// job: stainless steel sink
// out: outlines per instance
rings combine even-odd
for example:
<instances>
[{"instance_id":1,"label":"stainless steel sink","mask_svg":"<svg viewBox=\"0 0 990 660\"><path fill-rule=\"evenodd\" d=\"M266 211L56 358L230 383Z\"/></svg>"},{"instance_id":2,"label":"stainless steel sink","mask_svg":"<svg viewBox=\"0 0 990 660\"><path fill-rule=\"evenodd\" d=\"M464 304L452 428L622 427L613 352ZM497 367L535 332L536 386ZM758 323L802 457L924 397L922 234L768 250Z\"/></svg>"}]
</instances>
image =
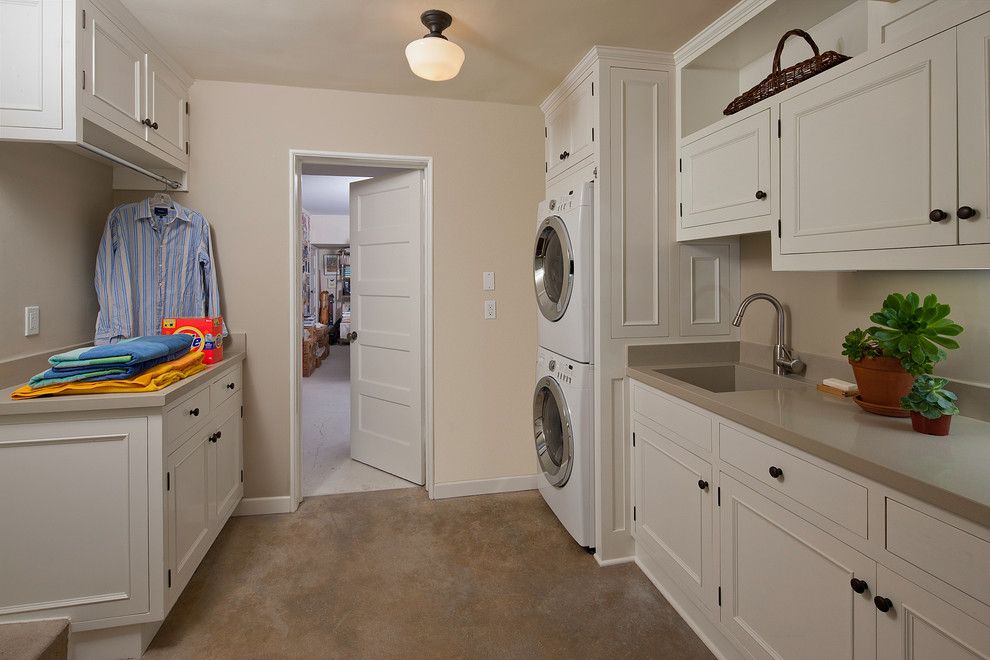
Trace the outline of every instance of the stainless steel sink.
<instances>
[{"instance_id":1,"label":"stainless steel sink","mask_svg":"<svg viewBox=\"0 0 990 660\"><path fill-rule=\"evenodd\" d=\"M714 365L661 368L654 371L708 391L717 393L743 391L775 389L800 389L810 387L809 383L792 377L784 377L754 368L738 364L720 364Z\"/></svg>"}]
</instances>

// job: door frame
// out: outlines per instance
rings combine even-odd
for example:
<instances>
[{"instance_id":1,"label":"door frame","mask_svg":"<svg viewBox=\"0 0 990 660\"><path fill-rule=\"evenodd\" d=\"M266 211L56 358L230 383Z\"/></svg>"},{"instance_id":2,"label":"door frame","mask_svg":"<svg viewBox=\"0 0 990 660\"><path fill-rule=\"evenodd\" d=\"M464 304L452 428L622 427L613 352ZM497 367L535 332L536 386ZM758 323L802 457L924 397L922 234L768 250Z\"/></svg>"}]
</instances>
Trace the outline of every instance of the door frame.
<instances>
[{"instance_id":1,"label":"door frame","mask_svg":"<svg viewBox=\"0 0 990 660\"><path fill-rule=\"evenodd\" d=\"M289 346L290 440L290 511L294 512L302 500L302 371L301 367L303 331L301 301L302 291L300 215L302 211L301 200L301 178L303 164L314 164L421 170L423 178L423 211L421 216L422 262L423 273L422 288L422 362L421 367L423 394L421 439L425 469L425 488L432 499L434 488L434 422L433 415L434 375L433 334L433 158L428 156L409 156L289 149L289 212L288 216L289 242L289 328L292 339Z\"/></svg>"}]
</instances>

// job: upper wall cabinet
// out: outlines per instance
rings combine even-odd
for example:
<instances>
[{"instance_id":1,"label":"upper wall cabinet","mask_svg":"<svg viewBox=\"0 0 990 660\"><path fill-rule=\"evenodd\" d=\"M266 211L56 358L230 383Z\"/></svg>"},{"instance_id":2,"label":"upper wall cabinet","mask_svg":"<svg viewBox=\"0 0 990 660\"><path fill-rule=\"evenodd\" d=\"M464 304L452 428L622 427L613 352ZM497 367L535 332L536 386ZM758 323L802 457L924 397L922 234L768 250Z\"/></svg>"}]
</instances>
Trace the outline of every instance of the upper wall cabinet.
<instances>
[{"instance_id":1,"label":"upper wall cabinet","mask_svg":"<svg viewBox=\"0 0 990 660\"><path fill-rule=\"evenodd\" d=\"M555 178L579 164L593 153L598 115L595 94L596 83L594 73L590 70L582 81L547 113L545 132L546 177L548 181Z\"/></svg>"},{"instance_id":2,"label":"upper wall cabinet","mask_svg":"<svg viewBox=\"0 0 990 660\"><path fill-rule=\"evenodd\" d=\"M193 82L117 0L0 0L0 139L92 145L141 166L180 179L188 166L188 90Z\"/></svg>"},{"instance_id":3,"label":"upper wall cabinet","mask_svg":"<svg viewBox=\"0 0 990 660\"><path fill-rule=\"evenodd\" d=\"M959 26L957 34L958 121L959 153L958 207L955 214L959 230L959 243L964 244L990 243L990 104L990 13Z\"/></svg>"}]
</instances>

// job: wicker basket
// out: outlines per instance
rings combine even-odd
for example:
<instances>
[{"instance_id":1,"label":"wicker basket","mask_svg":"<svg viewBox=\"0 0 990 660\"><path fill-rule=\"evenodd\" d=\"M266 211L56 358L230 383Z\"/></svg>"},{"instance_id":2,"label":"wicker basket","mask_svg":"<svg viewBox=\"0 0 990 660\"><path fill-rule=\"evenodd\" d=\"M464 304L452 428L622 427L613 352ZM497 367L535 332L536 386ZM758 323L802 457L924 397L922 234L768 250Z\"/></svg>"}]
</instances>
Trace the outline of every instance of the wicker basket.
<instances>
[{"instance_id":1,"label":"wicker basket","mask_svg":"<svg viewBox=\"0 0 990 660\"><path fill-rule=\"evenodd\" d=\"M847 60L851 57L830 50L820 55L818 46L807 32L799 29L792 29L782 36L775 51L771 73L757 85L734 99L722 112L726 115L730 115L772 96ZM800 36L806 40L814 52L814 56L785 69L781 69L780 60L785 42L791 36Z\"/></svg>"}]
</instances>

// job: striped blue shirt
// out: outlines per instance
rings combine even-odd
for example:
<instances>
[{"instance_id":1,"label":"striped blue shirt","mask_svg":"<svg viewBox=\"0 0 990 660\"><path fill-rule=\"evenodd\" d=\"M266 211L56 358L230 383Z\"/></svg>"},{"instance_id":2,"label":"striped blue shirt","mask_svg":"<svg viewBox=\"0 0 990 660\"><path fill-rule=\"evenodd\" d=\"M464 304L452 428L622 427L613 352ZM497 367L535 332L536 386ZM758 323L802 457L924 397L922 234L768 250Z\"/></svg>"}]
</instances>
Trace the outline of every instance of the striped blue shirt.
<instances>
[{"instance_id":1,"label":"striped blue shirt","mask_svg":"<svg viewBox=\"0 0 990 660\"><path fill-rule=\"evenodd\" d=\"M183 317L220 316L220 307L209 225L201 214L175 203L170 207L152 208L150 198L138 203L121 205L110 213L98 252L95 277L95 285L99 306L95 335L95 344L105 344L120 338L160 334L162 318Z\"/></svg>"}]
</instances>

